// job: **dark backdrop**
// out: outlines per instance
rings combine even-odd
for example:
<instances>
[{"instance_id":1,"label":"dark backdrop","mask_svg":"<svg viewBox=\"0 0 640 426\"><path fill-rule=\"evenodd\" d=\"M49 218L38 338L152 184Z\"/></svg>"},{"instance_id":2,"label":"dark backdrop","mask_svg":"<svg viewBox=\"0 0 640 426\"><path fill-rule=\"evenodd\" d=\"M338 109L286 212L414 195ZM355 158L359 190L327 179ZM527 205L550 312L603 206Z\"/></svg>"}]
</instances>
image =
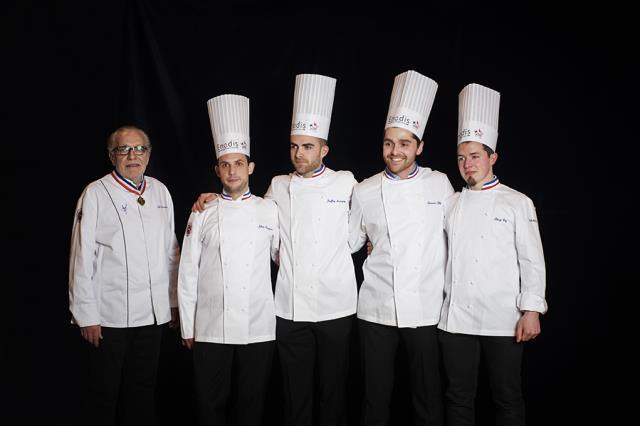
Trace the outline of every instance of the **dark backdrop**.
<instances>
[{"instance_id":1,"label":"dark backdrop","mask_svg":"<svg viewBox=\"0 0 640 426\"><path fill-rule=\"evenodd\" d=\"M439 88L425 134L426 147L418 163L447 173L455 188L462 187L455 160L458 91L474 81L501 91L499 155L496 172L502 182L531 196L537 208L547 264L547 296L549 311L542 321L542 336L526 346L523 375L529 425L606 424L607 291L593 276L598 264L589 264L584 255L590 245L584 231L591 226L589 206L580 194L587 174L595 175L591 146L602 137L603 109L609 94L611 35L630 33L620 28L610 30L602 12L526 4L480 7L454 1L448 5L370 4L351 9L319 3L278 8L266 2L255 5L243 0L232 6L194 0L170 1L119 1L101 2L54 2L7 5L4 29L9 29L5 85L4 165L10 173L4 237L8 276L2 361L9 406L0 415L20 419L16 424L83 424L78 418L83 349L77 329L69 324L67 293L68 251L75 204L84 186L111 170L104 144L109 133L122 124L134 124L149 132L154 148L148 174L164 181L174 197L177 237L181 240L191 204L200 192L221 189L213 171L214 154L206 106L207 99L225 93L243 94L251 99L251 152L257 168L251 179L252 192L263 195L273 175L289 172L288 141L295 74L319 73L338 78L326 164L333 169L349 169L359 181L382 170L381 137L394 75L412 68L438 81ZM158 391L161 424L191 424L193 417L190 357L175 332L166 331ZM411 412L407 373L400 353L392 424L408 424ZM361 389L357 340L354 334L349 381L349 419L357 423ZM266 413L269 425L281 423L280 370L275 362ZM483 379L479 399L480 424L492 424L488 390ZM363 253L354 254L359 282ZM621 23L632 21L623 11L614 11Z\"/></svg>"}]
</instances>

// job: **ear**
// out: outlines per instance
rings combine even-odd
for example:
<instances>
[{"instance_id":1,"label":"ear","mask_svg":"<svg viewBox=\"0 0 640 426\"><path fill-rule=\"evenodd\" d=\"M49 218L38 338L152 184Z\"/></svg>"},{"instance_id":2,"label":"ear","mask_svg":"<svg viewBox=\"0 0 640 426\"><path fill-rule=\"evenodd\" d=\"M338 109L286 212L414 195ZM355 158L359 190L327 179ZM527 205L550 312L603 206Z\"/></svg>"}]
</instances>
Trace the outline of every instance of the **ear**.
<instances>
[{"instance_id":1,"label":"ear","mask_svg":"<svg viewBox=\"0 0 640 426\"><path fill-rule=\"evenodd\" d=\"M116 166L116 161L115 154L113 152L109 152L109 158L113 166Z\"/></svg>"},{"instance_id":2,"label":"ear","mask_svg":"<svg viewBox=\"0 0 640 426\"><path fill-rule=\"evenodd\" d=\"M215 165L214 168L216 175L216 176L220 178L220 174L218 165Z\"/></svg>"},{"instance_id":3,"label":"ear","mask_svg":"<svg viewBox=\"0 0 640 426\"><path fill-rule=\"evenodd\" d=\"M250 176L253 172L255 167L255 163L254 162L250 162L248 165L248 173Z\"/></svg>"},{"instance_id":4,"label":"ear","mask_svg":"<svg viewBox=\"0 0 640 426\"><path fill-rule=\"evenodd\" d=\"M492 167L495 164L498 158L498 156L497 152L495 152L489 156L490 164Z\"/></svg>"},{"instance_id":5,"label":"ear","mask_svg":"<svg viewBox=\"0 0 640 426\"><path fill-rule=\"evenodd\" d=\"M422 153L424 146L424 141L420 141L420 144L419 142L418 147L416 152L416 156L420 155Z\"/></svg>"},{"instance_id":6,"label":"ear","mask_svg":"<svg viewBox=\"0 0 640 426\"><path fill-rule=\"evenodd\" d=\"M326 143L321 146L321 156L322 160L328 153L329 151L329 147Z\"/></svg>"}]
</instances>

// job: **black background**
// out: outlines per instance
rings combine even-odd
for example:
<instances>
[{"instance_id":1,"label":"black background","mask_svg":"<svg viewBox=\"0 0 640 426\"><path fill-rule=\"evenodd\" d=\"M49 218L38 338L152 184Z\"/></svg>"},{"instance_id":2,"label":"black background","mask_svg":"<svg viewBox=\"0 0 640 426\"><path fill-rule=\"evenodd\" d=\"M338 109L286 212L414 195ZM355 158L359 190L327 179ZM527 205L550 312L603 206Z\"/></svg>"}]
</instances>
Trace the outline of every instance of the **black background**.
<instances>
[{"instance_id":1,"label":"black background","mask_svg":"<svg viewBox=\"0 0 640 426\"><path fill-rule=\"evenodd\" d=\"M190 206L200 192L221 190L213 172L214 153L206 106L207 99L225 93L243 94L251 99L251 152L257 168L251 179L252 193L263 195L273 175L291 172L288 141L295 74L318 73L336 77L337 83L326 164L333 169L351 170L359 181L382 170L381 138L394 76L411 68L438 81L439 87L424 137L426 145L418 163L446 173L457 190L462 184L454 159L458 93L467 83L476 82L501 91L499 158L495 171L502 182L528 195L536 204L547 264L547 299L550 309L542 321L543 335L525 347L524 386L529 425L604 424L615 420L608 413L608 293L595 274L600 265L588 262L591 207L581 191L597 174L592 146L605 147L604 125L619 107L611 101L614 49L626 47L633 18L623 9L591 10L518 2L501 6L459 2L414 5L402 2L352 7L319 3L278 7L268 2L218 5L214 2L190 0L176 1L120 1L100 2L54 2L7 4L4 18L5 48L4 164L10 175L6 185L4 241L8 274L2 362L7 408L0 415L20 420L14 424L83 424L78 418L83 346L76 327L69 325L67 286L69 241L75 203L85 185L111 171L105 146L108 134L122 124L134 124L146 130L155 146L147 173L165 183L174 198L177 236L181 242ZM160 424L190 424L193 420L190 354L180 346L178 333L166 331L158 389ZM400 354L391 424L408 424L411 411L407 372ZM357 340L354 334L349 381L349 420L357 423L361 392ZM276 361L265 414L268 425L281 423L279 368ZM492 424L489 393L483 376L479 398L479 424ZM354 255L360 283L363 253Z\"/></svg>"}]
</instances>

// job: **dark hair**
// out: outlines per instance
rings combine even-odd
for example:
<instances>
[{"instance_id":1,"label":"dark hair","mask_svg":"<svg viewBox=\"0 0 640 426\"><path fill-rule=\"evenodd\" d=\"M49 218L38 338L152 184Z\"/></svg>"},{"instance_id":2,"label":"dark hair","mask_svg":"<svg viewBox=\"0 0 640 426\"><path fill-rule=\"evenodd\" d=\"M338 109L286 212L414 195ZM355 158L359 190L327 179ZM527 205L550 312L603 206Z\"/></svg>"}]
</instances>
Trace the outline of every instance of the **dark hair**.
<instances>
[{"instance_id":1,"label":"dark hair","mask_svg":"<svg viewBox=\"0 0 640 426\"><path fill-rule=\"evenodd\" d=\"M422 141L417 135L410 131L411 137L417 142L418 146ZM383 131L383 140L384 138L384 132L386 131L386 127Z\"/></svg>"},{"instance_id":2,"label":"dark hair","mask_svg":"<svg viewBox=\"0 0 640 426\"><path fill-rule=\"evenodd\" d=\"M494 154L494 150L490 148L490 147L485 144L482 144L484 150L487 152L488 156L492 156L490 155Z\"/></svg>"},{"instance_id":3,"label":"dark hair","mask_svg":"<svg viewBox=\"0 0 640 426\"><path fill-rule=\"evenodd\" d=\"M247 164L251 163L252 160L251 159L249 155L245 154L243 154L245 157L247 161ZM218 163L218 158L216 158L216 166Z\"/></svg>"}]
</instances>

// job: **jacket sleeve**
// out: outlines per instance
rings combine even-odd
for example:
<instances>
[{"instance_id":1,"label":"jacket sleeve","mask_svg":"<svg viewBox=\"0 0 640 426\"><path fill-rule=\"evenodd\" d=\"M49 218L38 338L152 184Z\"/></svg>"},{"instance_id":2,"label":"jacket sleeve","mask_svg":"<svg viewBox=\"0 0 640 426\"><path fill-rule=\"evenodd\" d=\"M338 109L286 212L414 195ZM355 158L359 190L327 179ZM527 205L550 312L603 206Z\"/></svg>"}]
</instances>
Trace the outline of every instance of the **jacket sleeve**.
<instances>
[{"instance_id":1,"label":"jacket sleeve","mask_svg":"<svg viewBox=\"0 0 640 426\"><path fill-rule=\"evenodd\" d=\"M362 207L355 186L352 191L349 218L349 246L352 253L357 252L366 243L366 231L365 227Z\"/></svg>"},{"instance_id":2,"label":"jacket sleeve","mask_svg":"<svg viewBox=\"0 0 640 426\"><path fill-rule=\"evenodd\" d=\"M544 314L547 310L547 304L545 298L545 267L543 251L535 208L531 200L525 197L516 210L516 248L520 273L520 292L517 298L517 306L520 311L534 311Z\"/></svg>"},{"instance_id":3,"label":"jacket sleeve","mask_svg":"<svg viewBox=\"0 0 640 426\"><path fill-rule=\"evenodd\" d=\"M174 208L171 196L167 189L167 195L169 202L169 213L168 223L170 224L169 229L168 241L170 242L170 246L168 248L168 258L169 280L169 293L170 307L173 308L178 307L177 288L178 271L180 259L180 248L176 237L175 230Z\"/></svg>"},{"instance_id":4,"label":"jacket sleeve","mask_svg":"<svg viewBox=\"0 0 640 426\"><path fill-rule=\"evenodd\" d=\"M206 211L201 213L192 213L189 218L183 241L182 252L179 263L178 282L178 299L180 320L182 339L194 338L195 317L200 257L202 249L202 242L201 231Z\"/></svg>"},{"instance_id":5,"label":"jacket sleeve","mask_svg":"<svg viewBox=\"0 0 640 426\"><path fill-rule=\"evenodd\" d=\"M96 229L98 222L98 205L96 191L86 187L77 204L72 232L69 267L69 305L73 321L81 327L92 325L100 325L101 320L95 293L94 278L95 274L94 267L98 247L96 241Z\"/></svg>"}]
</instances>

